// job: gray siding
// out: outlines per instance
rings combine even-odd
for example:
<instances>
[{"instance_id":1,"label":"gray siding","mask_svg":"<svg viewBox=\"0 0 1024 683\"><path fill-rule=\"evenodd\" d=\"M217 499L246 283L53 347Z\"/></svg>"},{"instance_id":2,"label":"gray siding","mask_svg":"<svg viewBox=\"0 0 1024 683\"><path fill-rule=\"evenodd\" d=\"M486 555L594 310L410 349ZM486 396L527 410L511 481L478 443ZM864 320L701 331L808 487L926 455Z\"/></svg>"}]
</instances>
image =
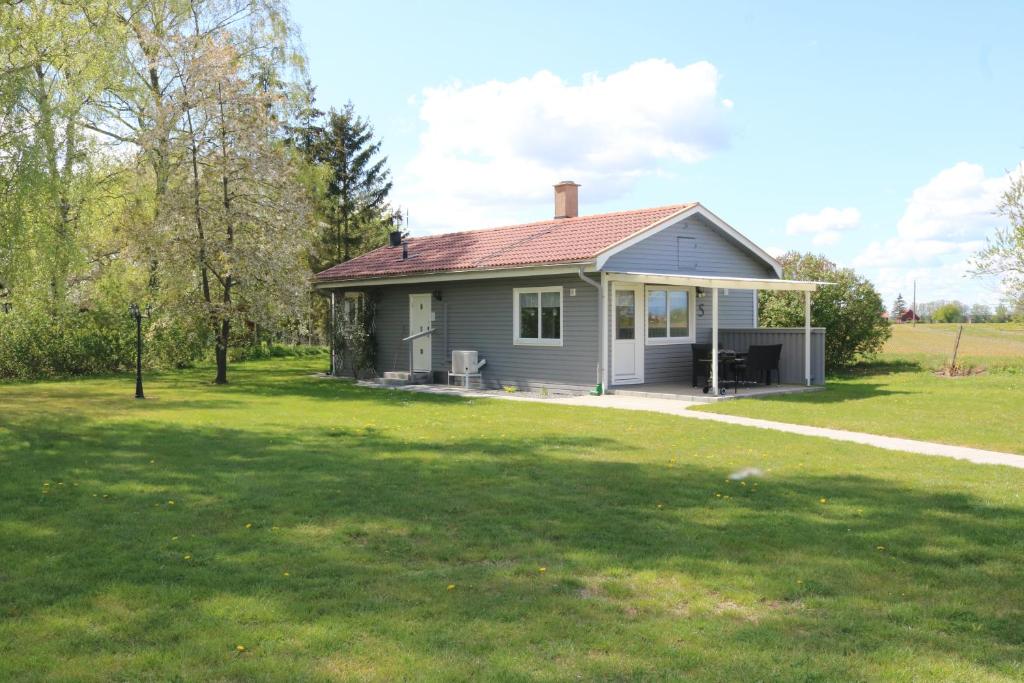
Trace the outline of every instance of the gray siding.
<instances>
[{"instance_id":1,"label":"gray siding","mask_svg":"<svg viewBox=\"0 0 1024 683\"><path fill-rule=\"evenodd\" d=\"M508 279L484 279L423 284L382 286L368 289L375 306L375 321L378 346L378 372L408 369L408 344L402 341L409 329L409 294L438 292L441 299L432 298L435 331L432 336L432 363L434 372L450 370L451 350L476 350L487 363L483 370L484 383L489 387L512 386L522 390L536 390L542 387L555 391L565 389L578 391L592 388L595 382L599 351L598 336L597 290L574 275ZM513 289L517 287L541 287L562 286L563 345L559 347L539 347L517 346L513 343L514 304Z\"/></svg>"},{"instance_id":2,"label":"gray siding","mask_svg":"<svg viewBox=\"0 0 1024 683\"><path fill-rule=\"evenodd\" d=\"M606 271L763 278L775 278L777 273L772 268L699 215L673 225L613 256L604 267ZM645 346L645 383L691 381L692 360L690 344ZM748 290L719 290L719 328L748 328L756 325L755 314L756 292ZM711 293L707 292L706 297L697 300L696 335L697 343L710 343L712 322ZM611 341L609 337L609 364L611 353ZM613 312L609 300L609 316Z\"/></svg>"},{"instance_id":3,"label":"gray siding","mask_svg":"<svg viewBox=\"0 0 1024 683\"><path fill-rule=\"evenodd\" d=\"M686 219L655 234L613 256L605 265L604 270L612 272L635 272L742 277L775 278L776 274L770 266L719 230L703 218L698 216Z\"/></svg>"},{"instance_id":4,"label":"gray siding","mask_svg":"<svg viewBox=\"0 0 1024 683\"><path fill-rule=\"evenodd\" d=\"M750 345L766 345L783 344L780 360L780 383L785 384L804 384L805 332L804 328L760 328L758 329L720 329L720 345L724 348L730 348L739 352L745 352ZM811 380L813 385L824 385L825 379L824 346L825 334L824 328L812 328L811 343Z\"/></svg>"}]
</instances>

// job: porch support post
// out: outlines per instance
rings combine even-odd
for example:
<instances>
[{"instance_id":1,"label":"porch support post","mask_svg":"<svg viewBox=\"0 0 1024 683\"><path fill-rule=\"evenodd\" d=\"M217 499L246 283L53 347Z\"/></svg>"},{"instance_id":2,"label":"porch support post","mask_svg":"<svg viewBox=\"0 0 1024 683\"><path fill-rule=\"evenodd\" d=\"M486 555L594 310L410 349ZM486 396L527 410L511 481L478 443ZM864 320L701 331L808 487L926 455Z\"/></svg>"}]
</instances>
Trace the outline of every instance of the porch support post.
<instances>
[{"instance_id":1,"label":"porch support post","mask_svg":"<svg viewBox=\"0 0 1024 683\"><path fill-rule=\"evenodd\" d=\"M599 303L600 307L599 316L599 331L600 335L599 346L601 356L600 365L600 379L604 392L607 392L609 385L609 367L610 361L609 342L610 336L609 305L609 283L605 273L601 272L599 276Z\"/></svg>"},{"instance_id":2,"label":"porch support post","mask_svg":"<svg viewBox=\"0 0 1024 683\"><path fill-rule=\"evenodd\" d=\"M804 370L806 386L811 386L811 291L807 290L805 293L805 347Z\"/></svg>"},{"instance_id":3,"label":"porch support post","mask_svg":"<svg viewBox=\"0 0 1024 683\"><path fill-rule=\"evenodd\" d=\"M711 365L711 375L712 391L714 396L719 396L719 365L718 361L719 351L719 320L718 287L712 288L712 342Z\"/></svg>"}]
</instances>

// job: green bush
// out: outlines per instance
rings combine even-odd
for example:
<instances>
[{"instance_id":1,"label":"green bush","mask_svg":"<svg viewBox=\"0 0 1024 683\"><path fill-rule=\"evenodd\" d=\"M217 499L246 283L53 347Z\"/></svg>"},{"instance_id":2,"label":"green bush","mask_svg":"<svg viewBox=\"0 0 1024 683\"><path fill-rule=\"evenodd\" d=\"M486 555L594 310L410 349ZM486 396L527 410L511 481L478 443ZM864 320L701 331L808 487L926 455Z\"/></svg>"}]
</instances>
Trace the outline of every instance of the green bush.
<instances>
[{"instance_id":1,"label":"green bush","mask_svg":"<svg viewBox=\"0 0 1024 683\"><path fill-rule=\"evenodd\" d=\"M870 282L849 268L841 268L822 256L789 252L779 258L786 279L822 281L832 283L821 287L812 296L812 325L825 328L825 364L828 372L857 363L878 353L891 334L889 323L881 317L884 307L880 295ZM804 294L800 292L760 291L759 296L759 325L766 327L802 327L804 323Z\"/></svg>"},{"instance_id":2,"label":"green bush","mask_svg":"<svg viewBox=\"0 0 1024 683\"><path fill-rule=\"evenodd\" d=\"M0 379L29 379L67 375L112 372L130 367L134 359L134 331L126 314L119 325L113 325L104 311L80 311L69 306L49 307L40 304L22 303L14 306L10 312L0 315Z\"/></svg>"},{"instance_id":3,"label":"green bush","mask_svg":"<svg viewBox=\"0 0 1024 683\"><path fill-rule=\"evenodd\" d=\"M965 317L963 307L957 302L949 302L939 307L933 312L931 317L933 322L940 323L956 323L963 322Z\"/></svg>"},{"instance_id":4,"label":"green bush","mask_svg":"<svg viewBox=\"0 0 1024 683\"><path fill-rule=\"evenodd\" d=\"M320 356L328 355L328 351L325 347L319 346L277 344L264 341L257 344L250 344L242 346L236 346L229 348L229 361L234 362L275 358L286 358Z\"/></svg>"},{"instance_id":5,"label":"green bush","mask_svg":"<svg viewBox=\"0 0 1024 683\"><path fill-rule=\"evenodd\" d=\"M153 317L142 324L146 340L144 352L144 364L151 367L168 368L180 368L191 367L196 361L205 357L212 347L212 330L199 316L175 316L158 310L153 312Z\"/></svg>"}]
</instances>

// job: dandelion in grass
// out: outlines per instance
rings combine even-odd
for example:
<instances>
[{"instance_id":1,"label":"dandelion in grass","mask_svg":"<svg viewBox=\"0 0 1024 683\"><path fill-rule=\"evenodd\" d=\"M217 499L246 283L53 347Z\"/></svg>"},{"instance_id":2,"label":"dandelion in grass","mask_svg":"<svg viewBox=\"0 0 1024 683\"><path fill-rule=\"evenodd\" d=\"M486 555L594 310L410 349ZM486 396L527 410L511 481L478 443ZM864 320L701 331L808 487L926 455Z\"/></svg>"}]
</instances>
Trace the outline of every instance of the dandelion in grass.
<instances>
[{"instance_id":1,"label":"dandelion in grass","mask_svg":"<svg viewBox=\"0 0 1024 683\"><path fill-rule=\"evenodd\" d=\"M246 523L245 526L246 529L250 529L252 528L252 524L250 523Z\"/></svg>"},{"instance_id":2,"label":"dandelion in grass","mask_svg":"<svg viewBox=\"0 0 1024 683\"><path fill-rule=\"evenodd\" d=\"M455 584L448 584L447 586L447 590L450 591L451 591L455 590L456 586Z\"/></svg>"},{"instance_id":3,"label":"dandelion in grass","mask_svg":"<svg viewBox=\"0 0 1024 683\"><path fill-rule=\"evenodd\" d=\"M824 497L823 497L819 499L819 503L821 504L825 504L828 502L826 498Z\"/></svg>"},{"instance_id":4,"label":"dandelion in grass","mask_svg":"<svg viewBox=\"0 0 1024 683\"><path fill-rule=\"evenodd\" d=\"M188 554L187 554L183 556L183 559L186 561L191 561L192 559L192 555Z\"/></svg>"},{"instance_id":5,"label":"dandelion in grass","mask_svg":"<svg viewBox=\"0 0 1024 683\"><path fill-rule=\"evenodd\" d=\"M246 651L246 647L241 644L237 644L235 650L236 648L236 651L241 653Z\"/></svg>"},{"instance_id":6,"label":"dandelion in grass","mask_svg":"<svg viewBox=\"0 0 1024 683\"><path fill-rule=\"evenodd\" d=\"M547 567L539 567L539 573L544 573L547 571Z\"/></svg>"},{"instance_id":7,"label":"dandelion in grass","mask_svg":"<svg viewBox=\"0 0 1024 683\"><path fill-rule=\"evenodd\" d=\"M173 500L168 500L167 504L171 506L175 505L175 501Z\"/></svg>"}]
</instances>

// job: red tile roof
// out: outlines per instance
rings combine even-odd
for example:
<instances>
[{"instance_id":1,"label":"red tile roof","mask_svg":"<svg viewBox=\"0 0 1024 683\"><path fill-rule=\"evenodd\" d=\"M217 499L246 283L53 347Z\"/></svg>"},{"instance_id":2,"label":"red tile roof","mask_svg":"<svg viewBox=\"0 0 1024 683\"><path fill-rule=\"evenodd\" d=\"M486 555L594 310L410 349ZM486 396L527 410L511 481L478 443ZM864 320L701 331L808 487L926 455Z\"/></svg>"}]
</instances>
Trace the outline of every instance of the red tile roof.
<instances>
[{"instance_id":1,"label":"red tile roof","mask_svg":"<svg viewBox=\"0 0 1024 683\"><path fill-rule=\"evenodd\" d=\"M593 259L604 250L673 215L696 205L691 203L654 208L544 221L510 226L411 238L407 240L409 257L403 260L401 248L382 247L349 261L338 264L317 274L315 279L320 282L407 275L440 271L488 269L575 262Z\"/></svg>"}]
</instances>

